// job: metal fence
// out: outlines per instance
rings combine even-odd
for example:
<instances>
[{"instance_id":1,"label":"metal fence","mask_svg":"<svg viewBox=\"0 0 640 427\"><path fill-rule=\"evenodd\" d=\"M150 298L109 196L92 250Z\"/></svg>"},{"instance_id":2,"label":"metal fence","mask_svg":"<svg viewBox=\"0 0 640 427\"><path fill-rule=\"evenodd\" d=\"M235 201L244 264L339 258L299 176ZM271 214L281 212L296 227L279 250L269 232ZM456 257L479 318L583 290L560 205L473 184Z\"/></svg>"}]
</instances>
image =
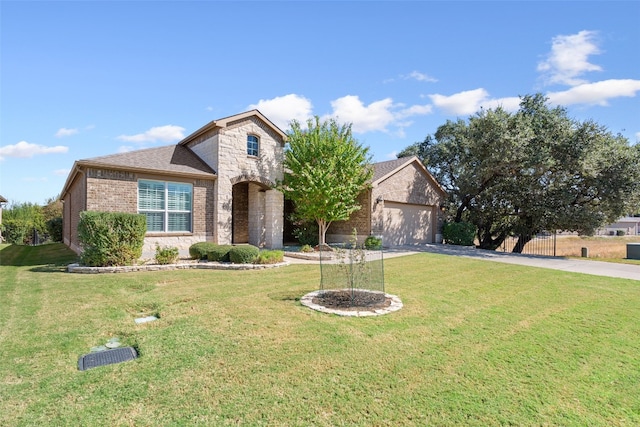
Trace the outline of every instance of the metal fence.
<instances>
[{"instance_id":1,"label":"metal fence","mask_svg":"<svg viewBox=\"0 0 640 427\"><path fill-rule=\"evenodd\" d=\"M333 251L329 253L320 251L320 268L321 272L320 295L331 294L333 298L345 299L346 306L365 306L385 302L384 275L384 260L382 246L377 249L367 249L351 242L340 245L333 246Z\"/></svg>"},{"instance_id":2,"label":"metal fence","mask_svg":"<svg viewBox=\"0 0 640 427\"><path fill-rule=\"evenodd\" d=\"M533 236L525 245L521 253L535 255L556 256L557 244L557 234L555 230L550 232L546 231L545 232L539 233ZM518 243L518 237L508 237L502 244L499 250L503 252L515 252L516 246Z\"/></svg>"}]
</instances>

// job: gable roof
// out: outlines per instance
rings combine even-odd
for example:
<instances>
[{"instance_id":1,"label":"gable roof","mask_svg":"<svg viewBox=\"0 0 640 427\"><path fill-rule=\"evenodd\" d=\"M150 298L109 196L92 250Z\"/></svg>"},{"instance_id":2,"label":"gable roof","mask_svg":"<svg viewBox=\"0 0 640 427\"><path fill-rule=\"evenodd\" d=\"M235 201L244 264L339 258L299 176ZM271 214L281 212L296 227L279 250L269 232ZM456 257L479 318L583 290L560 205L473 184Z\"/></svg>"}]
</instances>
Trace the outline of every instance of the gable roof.
<instances>
[{"instance_id":1,"label":"gable roof","mask_svg":"<svg viewBox=\"0 0 640 427\"><path fill-rule=\"evenodd\" d=\"M410 164L414 163L417 168L423 172L436 188L444 194L446 194L446 192L422 163L417 156L413 156L409 157L404 157L392 160L375 163L373 165L374 173L372 179L372 185L376 186L396 172Z\"/></svg>"},{"instance_id":2,"label":"gable roof","mask_svg":"<svg viewBox=\"0 0 640 427\"><path fill-rule=\"evenodd\" d=\"M105 168L121 170L127 170L148 173L179 176L209 179L216 178L216 172L187 147L176 145L168 146L158 147L80 160L75 162L72 171L69 175L61 193L63 195L68 191L69 187L75 176L81 168Z\"/></svg>"},{"instance_id":3,"label":"gable roof","mask_svg":"<svg viewBox=\"0 0 640 427\"><path fill-rule=\"evenodd\" d=\"M287 135L258 110L254 109L246 112L230 116L212 121L191 134L178 143L180 145L187 145L187 144L201 135L211 130L223 128L227 127L232 122L238 121L249 117L256 116L262 121L278 135L282 138L283 142L287 140Z\"/></svg>"},{"instance_id":4,"label":"gable roof","mask_svg":"<svg viewBox=\"0 0 640 427\"><path fill-rule=\"evenodd\" d=\"M4 203L8 202L7 199L0 195L0 203Z\"/></svg>"}]
</instances>

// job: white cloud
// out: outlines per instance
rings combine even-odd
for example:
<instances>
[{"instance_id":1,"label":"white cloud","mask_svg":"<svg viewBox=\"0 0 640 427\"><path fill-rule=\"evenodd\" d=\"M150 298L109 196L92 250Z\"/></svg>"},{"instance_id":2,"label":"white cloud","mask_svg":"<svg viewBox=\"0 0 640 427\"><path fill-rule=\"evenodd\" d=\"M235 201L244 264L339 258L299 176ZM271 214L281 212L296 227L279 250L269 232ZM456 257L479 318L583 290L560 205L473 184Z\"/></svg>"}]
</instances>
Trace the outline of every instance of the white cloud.
<instances>
[{"instance_id":1,"label":"white cloud","mask_svg":"<svg viewBox=\"0 0 640 427\"><path fill-rule=\"evenodd\" d=\"M73 128L72 129L66 128L61 128L56 132L55 137L60 138L70 136L77 134L80 130Z\"/></svg>"},{"instance_id":2,"label":"white cloud","mask_svg":"<svg viewBox=\"0 0 640 427\"><path fill-rule=\"evenodd\" d=\"M493 99L489 97L489 93L484 88L473 89L475 90L464 91L448 96L438 94L428 95L435 106L452 115L472 115L481 109L479 108L492 109L500 107L507 111L515 111L519 108L520 97L513 97L497 98Z\"/></svg>"},{"instance_id":3,"label":"white cloud","mask_svg":"<svg viewBox=\"0 0 640 427\"><path fill-rule=\"evenodd\" d=\"M422 73L417 71L413 71L407 75L402 76L403 79L408 80L412 79L414 80L428 82L437 82L438 80L424 73Z\"/></svg>"},{"instance_id":4,"label":"white cloud","mask_svg":"<svg viewBox=\"0 0 640 427\"><path fill-rule=\"evenodd\" d=\"M364 133L374 131L389 132L390 127L395 128L395 132L400 135L403 135L403 129L412 123L405 120L414 116L430 114L433 111L431 105L415 105L405 108L404 104L393 102L392 98L386 98L366 105L360 100L358 96L348 95L330 102L334 111L327 117L333 117L341 123L352 123L352 130L356 133Z\"/></svg>"},{"instance_id":5,"label":"white cloud","mask_svg":"<svg viewBox=\"0 0 640 427\"><path fill-rule=\"evenodd\" d=\"M70 173L70 169L57 169L53 171L53 174L59 176L66 176Z\"/></svg>"},{"instance_id":6,"label":"white cloud","mask_svg":"<svg viewBox=\"0 0 640 427\"><path fill-rule=\"evenodd\" d=\"M636 142L639 143L640 143L640 132L636 132L635 134Z\"/></svg>"},{"instance_id":7,"label":"white cloud","mask_svg":"<svg viewBox=\"0 0 640 427\"><path fill-rule=\"evenodd\" d=\"M606 106L610 98L625 97L635 97L636 93L640 91L640 80L626 79L613 79L592 83L587 83L573 87L565 91L557 92L551 92L547 94L550 102L557 105L585 104Z\"/></svg>"},{"instance_id":8,"label":"white cloud","mask_svg":"<svg viewBox=\"0 0 640 427\"><path fill-rule=\"evenodd\" d=\"M30 158L36 155L61 153L65 153L68 151L68 147L64 146L59 146L47 147L47 146L29 143L25 141L21 141L16 144L0 147L0 161L7 157L20 158Z\"/></svg>"},{"instance_id":9,"label":"white cloud","mask_svg":"<svg viewBox=\"0 0 640 427\"><path fill-rule=\"evenodd\" d=\"M553 38L551 51L548 55L546 59L538 64L537 70L543 73L546 80L549 84L559 83L573 86L585 83L586 81L580 78L586 72L603 70L600 66L593 64L588 61L590 55L600 54L600 51L595 40L597 32L583 30L576 34L570 35L560 35Z\"/></svg>"},{"instance_id":10,"label":"white cloud","mask_svg":"<svg viewBox=\"0 0 640 427\"><path fill-rule=\"evenodd\" d=\"M171 125L164 125L166 126L153 127L143 133L132 135L121 135L117 137L118 140L137 143L156 142L175 142L184 138L184 128L179 126Z\"/></svg>"},{"instance_id":11,"label":"white cloud","mask_svg":"<svg viewBox=\"0 0 640 427\"><path fill-rule=\"evenodd\" d=\"M267 117L277 126L282 130L288 129L291 121L296 120L303 125L312 115L312 104L310 100L302 96L295 94L289 94L283 96L265 100L259 100L258 103L249 105L247 109L257 109Z\"/></svg>"}]
</instances>

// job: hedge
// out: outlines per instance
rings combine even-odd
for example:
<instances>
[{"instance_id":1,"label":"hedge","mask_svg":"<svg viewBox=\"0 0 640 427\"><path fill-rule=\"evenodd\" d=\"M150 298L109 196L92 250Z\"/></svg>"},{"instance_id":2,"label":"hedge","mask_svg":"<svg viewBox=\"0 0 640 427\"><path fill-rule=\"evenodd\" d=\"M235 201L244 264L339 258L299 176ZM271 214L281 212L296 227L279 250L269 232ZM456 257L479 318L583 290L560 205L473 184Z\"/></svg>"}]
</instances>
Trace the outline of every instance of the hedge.
<instances>
[{"instance_id":1,"label":"hedge","mask_svg":"<svg viewBox=\"0 0 640 427\"><path fill-rule=\"evenodd\" d=\"M229 254L229 258L232 263L241 264L247 264L254 263L258 257L260 251L258 247L251 245L240 245L238 246L234 246L230 249Z\"/></svg>"},{"instance_id":2,"label":"hedge","mask_svg":"<svg viewBox=\"0 0 640 427\"><path fill-rule=\"evenodd\" d=\"M199 242L194 244L189 247L189 253L191 258L194 259L203 260L207 259L207 253L211 250L218 245L211 242Z\"/></svg>"},{"instance_id":3,"label":"hedge","mask_svg":"<svg viewBox=\"0 0 640 427\"><path fill-rule=\"evenodd\" d=\"M83 251L81 255L81 264L88 266L114 266L131 265L141 257L146 231L146 216L139 214L85 211L80 213L80 221L78 227L78 235Z\"/></svg>"},{"instance_id":4,"label":"hedge","mask_svg":"<svg viewBox=\"0 0 640 427\"><path fill-rule=\"evenodd\" d=\"M445 243L455 245L470 246L474 245L474 241L476 232L476 226L467 222L449 222L444 225L443 230L443 238Z\"/></svg>"},{"instance_id":5,"label":"hedge","mask_svg":"<svg viewBox=\"0 0 640 427\"><path fill-rule=\"evenodd\" d=\"M230 262L229 253L233 245L213 245L207 253L207 260L215 262Z\"/></svg>"}]
</instances>

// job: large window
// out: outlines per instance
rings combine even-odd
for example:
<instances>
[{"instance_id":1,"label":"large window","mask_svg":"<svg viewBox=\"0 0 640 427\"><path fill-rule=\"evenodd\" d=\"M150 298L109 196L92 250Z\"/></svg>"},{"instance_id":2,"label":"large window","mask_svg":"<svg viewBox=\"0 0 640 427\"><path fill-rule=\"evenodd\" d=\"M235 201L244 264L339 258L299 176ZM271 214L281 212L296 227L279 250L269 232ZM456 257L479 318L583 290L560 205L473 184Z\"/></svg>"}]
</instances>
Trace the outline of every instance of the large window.
<instances>
[{"instance_id":1,"label":"large window","mask_svg":"<svg viewBox=\"0 0 640 427\"><path fill-rule=\"evenodd\" d=\"M248 135L247 138L247 154L251 156L256 156L256 158L259 154L259 138L256 136L252 135Z\"/></svg>"},{"instance_id":2,"label":"large window","mask_svg":"<svg viewBox=\"0 0 640 427\"><path fill-rule=\"evenodd\" d=\"M144 180L138 181L138 213L146 215L147 221L147 232L191 232L192 202L192 195L193 193L191 184Z\"/></svg>"}]
</instances>

